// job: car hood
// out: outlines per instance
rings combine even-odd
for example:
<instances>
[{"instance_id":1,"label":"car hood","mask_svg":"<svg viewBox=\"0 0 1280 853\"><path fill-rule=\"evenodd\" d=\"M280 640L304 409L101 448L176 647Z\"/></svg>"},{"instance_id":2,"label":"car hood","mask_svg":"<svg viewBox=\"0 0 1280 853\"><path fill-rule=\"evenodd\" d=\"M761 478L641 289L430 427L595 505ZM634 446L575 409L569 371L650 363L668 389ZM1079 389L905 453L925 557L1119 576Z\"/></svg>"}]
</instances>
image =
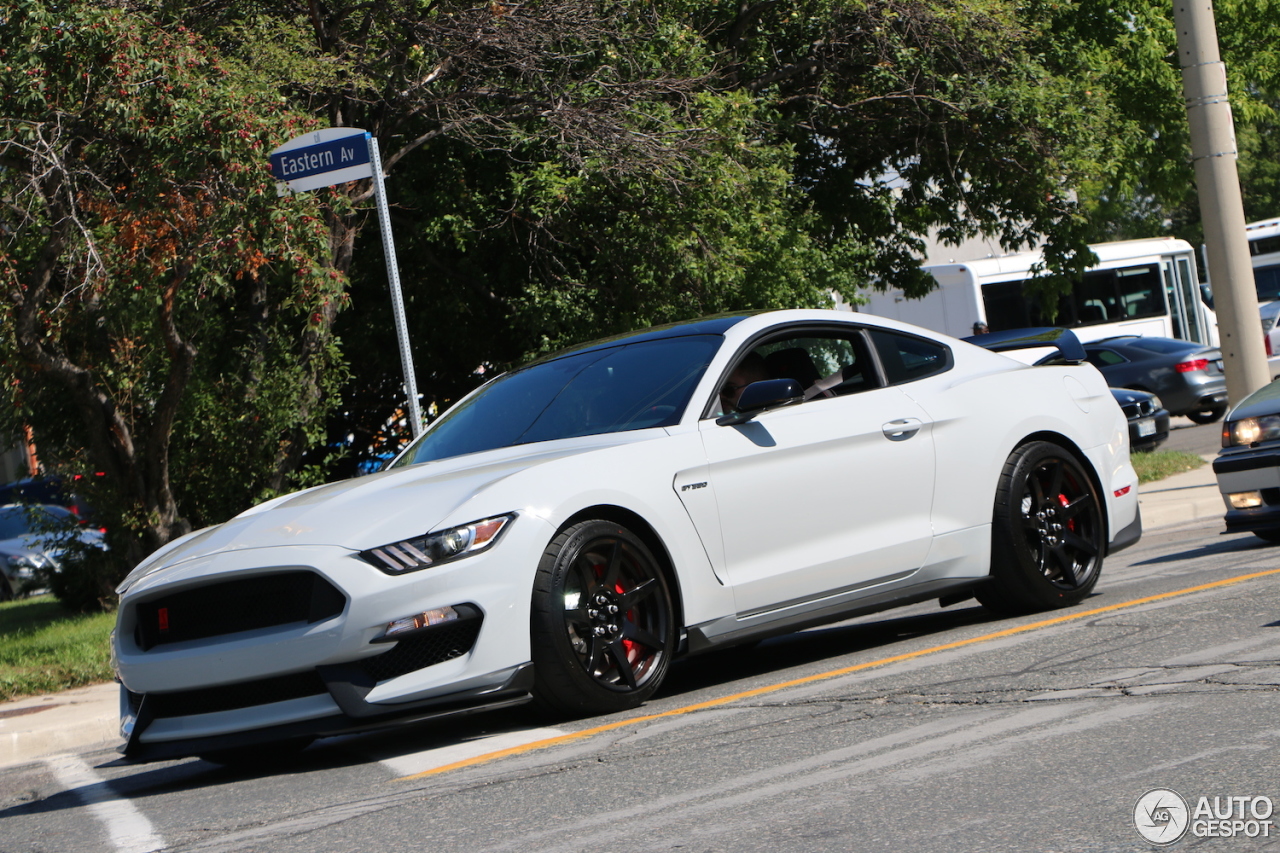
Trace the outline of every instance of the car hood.
<instances>
[{"instance_id":1,"label":"car hood","mask_svg":"<svg viewBox=\"0 0 1280 853\"><path fill-rule=\"evenodd\" d=\"M1227 420L1239 420L1244 418L1280 414L1280 379L1259 389L1248 396L1237 405L1227 416Z\"/></svg>"},{"instance_id":2,"label":"car hood","mask_svg":"<svg viewBox=\"0 0 1280 853\"><path fill-rule=\"evenodd\" d=\"M44 546L36 536L30 535L8 539L0 540L0 554L28 556L34 556L43 555L51 550Z\"/></svg>"},{"instance_id":3,"label":"car hood","mask_svg":"<svg viewBox=\"0 0 1280 853\"><path fill-rule=\"evenodd\" d=\"M364 550L430 532L470 498L512 475L565 458L667 434L661 429L602 435L495 450L435 461L337 482L288 495L263 503L222 524L195 533L147 559L140 569L177 563L222 552L289 545L330 545L355 550ZM521 509L513 506L498 511Z\"/></svg>"},{"instance_id":4,"label":"car hood","mask_svg":"<svg viewBox=\"0 0 1280 853\"><path fill-rule=\"evenodd\" d=\"M1146 392L1129 389L1112 387L1110 390L1113 396L1120 405L1126 405L1149 399L1154 396Z\"/></svg>"}]
</instances>

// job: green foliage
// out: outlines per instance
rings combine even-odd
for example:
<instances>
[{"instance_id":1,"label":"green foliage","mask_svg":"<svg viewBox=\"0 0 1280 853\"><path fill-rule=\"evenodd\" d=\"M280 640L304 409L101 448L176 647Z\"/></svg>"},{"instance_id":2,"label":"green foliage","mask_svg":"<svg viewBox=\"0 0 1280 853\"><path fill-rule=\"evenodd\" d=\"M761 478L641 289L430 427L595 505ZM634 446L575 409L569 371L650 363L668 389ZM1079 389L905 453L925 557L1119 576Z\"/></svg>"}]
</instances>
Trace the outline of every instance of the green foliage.
<instances>
[{"instance_id":1,"label":"green foliage","mask_svg":"<svg viewBox=\"0 0 1280 853\"><path fill-rule=\"evenodd\" d=\"M0 130L0 195L7 203L0 222L0 276L6 296L0 349L7 403L0 415L5 433L30 423L36 430L41 458L52 470L104 472L88 497L109 529L110 559L86 562L78 600L111 587L138 558L180 532L229 517L266 490L279 464L282 444L298 429L315 436L326 410L307 395L329 395L344 377L325 319L343 303L345 277L330 268L328 231L315 197L278 199L266 167L266 152L311 122L283 109L275 93L225 71L209 44L184 27L162 28L144 15L90 4L29 3L7 15L0 27L0 91L4 91Z\"/></svg>"}]
</instances>

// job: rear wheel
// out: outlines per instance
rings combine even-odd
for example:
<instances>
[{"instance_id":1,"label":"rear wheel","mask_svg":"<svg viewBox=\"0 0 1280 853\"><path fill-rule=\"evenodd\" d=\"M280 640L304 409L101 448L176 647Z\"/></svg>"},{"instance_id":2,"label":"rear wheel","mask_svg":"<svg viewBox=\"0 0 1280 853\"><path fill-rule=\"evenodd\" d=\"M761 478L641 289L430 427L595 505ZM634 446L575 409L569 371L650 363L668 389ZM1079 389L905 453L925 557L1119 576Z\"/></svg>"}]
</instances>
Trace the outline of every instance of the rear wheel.
<instances>
[{"instance_id":1,"label":"rear wheel","mask_svg":"<svg viewBox=\"0 0 1280 853\"><path fill-rule=\"evenodd\" d=\"M1186 416L1195 423L1203 425L1215 422L1221 418L1225 413L1226 407L1214 407L1212 408L1186 413Z\"/></svg>"},{"instance_id":2,"label":"rear wheel","mask_svg":"<svg viewBox=\"0 0 1280 853\"><path fill-rule=\"evenodd\" d=\"M1102 505L1096 488L1073 453L1050 442L1031 442L1017 449L1006 461L996 493L992 529L992 561L991 580L974 591L982 605L1001 613L1021 613L1073 605L1084 599L1098 582L1105 546L1105 528Z\"/></svg>"},{"instance_id":3,"label":"rear wheel","mask_svg":"<svg viewBox=\"0 0 1280 853\"><path fill-rule=\"evenodd\" d=\"M545 711L573 715L609 712L637 707L654 693L664 677L675 648L675 625L670 593L659 565L645 544L627 528L610 521L594 520L578 523L561 532L544 551L534 584L531 619L531 639L535 678L534 699Z\"/></svg>"}]
</instances>

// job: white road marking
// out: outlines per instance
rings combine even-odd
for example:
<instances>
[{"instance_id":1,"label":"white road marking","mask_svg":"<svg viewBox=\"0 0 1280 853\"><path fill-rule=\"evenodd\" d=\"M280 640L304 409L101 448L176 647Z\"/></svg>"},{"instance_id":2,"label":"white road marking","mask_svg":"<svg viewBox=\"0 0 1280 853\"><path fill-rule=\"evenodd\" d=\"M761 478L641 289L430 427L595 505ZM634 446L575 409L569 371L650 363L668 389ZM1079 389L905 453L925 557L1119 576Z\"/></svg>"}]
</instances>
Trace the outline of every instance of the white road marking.
<instances>
[{"instance_id":1,"label":"white road marking","mask_svg":"<svg viewBox=\"0 0 1280 853\"><path fill-rule=\"evenodd\" d=\"M552 728L540 728L507 732L441 747L384 759L380 763L389 768L398 776L407 776L450 765L457 762L566 734L564 730Z\"/></svg>"},{"instance_id":2,"label":"white road marking","mask_svg":"<svg viewBox=\"0 0 1280 853\"><path fill-rule=\"evenodd\" d=\"M106 780L99 776L84 762L72 755L58 755L46 759L45 763L63 787L82 800L94 816L104 823L112 844L119 853L151 853L162 849L165 845L163 839L155 832L151 822L128 801L112 791Z\"/></svg>"}]
</instances>

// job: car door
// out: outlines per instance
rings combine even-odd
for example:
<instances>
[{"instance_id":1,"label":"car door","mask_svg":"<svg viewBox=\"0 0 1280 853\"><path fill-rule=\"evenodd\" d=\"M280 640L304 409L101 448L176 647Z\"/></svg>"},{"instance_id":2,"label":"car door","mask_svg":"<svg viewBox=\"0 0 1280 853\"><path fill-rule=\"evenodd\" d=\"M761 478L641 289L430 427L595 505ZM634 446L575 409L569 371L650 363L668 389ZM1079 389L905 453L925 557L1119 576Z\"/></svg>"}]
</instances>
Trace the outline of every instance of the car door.
<instances>
[{"instance_id":1,"label":"car door","mask_svg":"<svg viewBox=\"0 0 1280 853\"><path fill-rule=\"evenodd\" d=\"M826 339L826 352L856 345L861 364L843 365L844 377L831 391L799 404L765 413L739 426L720 426L712 416L699 425L708 462L708 475L719 512L726 577L734 589L739 615L756 613L909 575L923 563L931 541L930 513L934 479L934 457L930 417L897 387L884 387L864 340ZM807 344L822 362L823 339L810 336ZM795 349L795 340L768 342L762 349ZM818 370L827 376L831 363Z\"/></svg>"}]
</instances>

